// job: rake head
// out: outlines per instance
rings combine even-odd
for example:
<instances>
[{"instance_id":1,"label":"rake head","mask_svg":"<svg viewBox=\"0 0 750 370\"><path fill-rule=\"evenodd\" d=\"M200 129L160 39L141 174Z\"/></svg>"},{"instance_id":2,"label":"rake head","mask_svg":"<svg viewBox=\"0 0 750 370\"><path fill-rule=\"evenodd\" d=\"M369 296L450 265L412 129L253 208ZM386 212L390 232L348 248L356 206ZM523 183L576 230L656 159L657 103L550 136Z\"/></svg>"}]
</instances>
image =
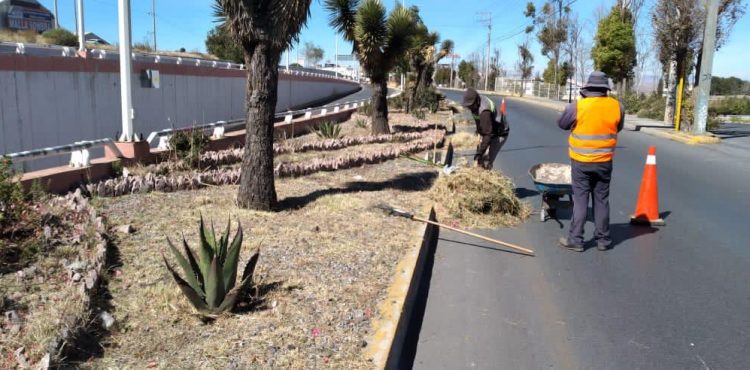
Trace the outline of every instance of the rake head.
<instances>
[{"instance_id":1,"label":"rake head","mask_svg":"<svg viewBox=\"0 0 750 370\"><path fill-rule=\"evenodd\" d=\"M412 213L402 210L393 207L385 203L379 203L372 206L374 208L383 211L387 214L391 216L395 216L402 217L410 219L413 219L414 215Z\"/></svg>"}]
</instances>

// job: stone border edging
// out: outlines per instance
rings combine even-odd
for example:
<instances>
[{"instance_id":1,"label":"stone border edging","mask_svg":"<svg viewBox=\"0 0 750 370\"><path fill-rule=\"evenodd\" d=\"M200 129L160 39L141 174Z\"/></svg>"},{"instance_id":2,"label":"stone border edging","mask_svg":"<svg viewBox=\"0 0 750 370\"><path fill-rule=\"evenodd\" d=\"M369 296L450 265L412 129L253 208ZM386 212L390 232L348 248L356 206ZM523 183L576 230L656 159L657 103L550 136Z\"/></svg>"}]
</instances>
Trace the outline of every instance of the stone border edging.
<instances>
[{"instance_id":1,"label":"stone border edging","mask_svg":"<svg viewBox=\"0 0 750 370\"><path fill-rule=\"evenodd\" d=\"M373 333L368 342L368 346L365 353L367 359L372 361L376 368L383 369L389 369L398 368L413 312L429 251L436 243L439 233L439 228L433 225L420 223L414 234L413 241L414 245L399 262L385 298L379 307L379 316L372 324ZM436 215L433 205L424 207L422 214L427 214L429 220L436 221Z\"/></svg>"}]
</instances>

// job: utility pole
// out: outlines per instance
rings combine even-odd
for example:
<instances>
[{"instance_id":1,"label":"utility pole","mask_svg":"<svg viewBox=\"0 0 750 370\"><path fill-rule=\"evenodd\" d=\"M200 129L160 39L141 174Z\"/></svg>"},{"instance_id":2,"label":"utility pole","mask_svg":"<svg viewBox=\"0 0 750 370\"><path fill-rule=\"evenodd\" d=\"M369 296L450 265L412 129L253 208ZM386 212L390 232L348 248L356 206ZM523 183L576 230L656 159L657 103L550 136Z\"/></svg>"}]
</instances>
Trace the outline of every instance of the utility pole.
<instances>
[{"instance_id":1,"label":"utility pole","mask_svg":"<svg viewBox=\"0 0 750 370\"><path fill-rule=\"evenodd\" d=\"M54 23L55 28L59 28L58 7L58 1L56 0L54 0L53 6L54 4L54 9L55 25Z\"/></svg>"},{"instance_id":2,"label":"utility pole","mask_svg":"<svg viewBox=\"0 0 750 370\"><path fill-rule=\"evenodd\" d=\"M335 44L335 77L338 78L338 35L336 35Z\"/></svg>"},{"instance_id":3,"label":"utility pole","mask_svg":"<svg viewBox=\"0 0 750 370\"><path fill-rule=\"evenodd\" d=\"M151 13L152 17L152 27L153 47L154 51L157 51L157 44L156 23L156 0L152 0L152 9Z\"/></svg>"},{"instance_id":4,"label":"utility pole","mask_svg":"<svg viewBox=\"0 0 750 370\"><path fill-rule=\"evenodd\" d=\"M695 107L695 114L693 128L693 133L699 135L705 134L706 128L706 123L708 116L708 108L712 76L712 71L715 45L719 3L719 0L708 0L707 5L707 16L704 34L704 39L701 64L700 77Z\"/></svg>"},{"instance_id":5,"label":"utility pole","mask_svg":"<svg viewBox=\"0 0 750 370\"><path fill-rule=\"evenodd\" d=\"M488 28L487 41L487 53L485 69L485 78L484 91L488 90L489 84L488 86L490 65L491 43L492 17L492 14L489 12L484 12L480 13L481 17L479 21L486 24Z\"/></svg>"},{"instance_id":6,"label":"utility pole","mask_svg":"<svg viewBox=\"0 0 750 370\"><path fill-rule=\"evenodd\" d=\"M554 81L556 88L556 100L559 100L559 87L558 74L559 64L560 44L559 40L555 40L557 45L556 45L554 73ZM560 23L562 18L562 0L557 0L558 4L558 17L555 22L556 34L559 29L561 25Z\"/></svg>"},{"instance_id":7,"label":"utility pole","mask_svg":"<svg viewBox=\"0 0 750 370\"><path fill-rule=\"evenodd\" d=\"M132 99L131 82L132 78L131 35L131 21L130 0L118 0L119 40L120 77L121 93L122 136L118 139L121 141L136 141L133 132L133 122L134 114L132 104Z\"/></svg>"},{"instance_id":8,"label":"utility pole","mask_svg":"<svg viewBox=\"0 0 750 370\"><path fill-rule=\"evenodd\" d=\"M79 46L79 51L84 51L86 45L85 40L84 19L84 15L83 0L77 0L76 3L77 15L78 13L77 20L77 27Z\"/></svg>"}]
</instances>

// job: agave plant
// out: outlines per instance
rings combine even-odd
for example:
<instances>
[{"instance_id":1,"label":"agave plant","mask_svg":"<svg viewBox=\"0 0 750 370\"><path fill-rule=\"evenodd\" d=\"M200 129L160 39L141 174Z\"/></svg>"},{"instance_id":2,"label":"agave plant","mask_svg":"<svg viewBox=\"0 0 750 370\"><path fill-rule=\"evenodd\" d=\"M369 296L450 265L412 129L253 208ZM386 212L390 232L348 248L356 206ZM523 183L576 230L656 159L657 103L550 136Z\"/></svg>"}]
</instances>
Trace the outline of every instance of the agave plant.
<instances>
[{"instance_id":1,"label":"agave plant","mask_svg":"<svg viewBox=\"0 0 750 370\"><path fill-rule=\"evenodd\" d=\"M200 245L197 257L191 249L183 235L183 242L184 256L167 237L167 242L177 262L183 270L185 276L184 280L168 262L166 256L162 255L167 268L182 291L191 304L202 314L213 315L232 310L241 296L243 296L252 283L253 274L259 258L259 250L253 254L245 266L242 277L236 285L239 258L243 235L242 228L238 221L238 228L233 240L229 244L230 222L222 235L217 239L213 227L209 230L206 226L201 215L200 224Z\"/></svg>"},{"instance_id":2,"label":"agave plant","mask_svg":"<svg viewBox=\"0 0 750 370\"><path fill-rule=\"evenodd\" d=\"M316 135L321 138L330 139L338 139L341 135L341 127L337 124L333 122L328 121L319 125L315 131Z\"/></svg>"}]
</instances>

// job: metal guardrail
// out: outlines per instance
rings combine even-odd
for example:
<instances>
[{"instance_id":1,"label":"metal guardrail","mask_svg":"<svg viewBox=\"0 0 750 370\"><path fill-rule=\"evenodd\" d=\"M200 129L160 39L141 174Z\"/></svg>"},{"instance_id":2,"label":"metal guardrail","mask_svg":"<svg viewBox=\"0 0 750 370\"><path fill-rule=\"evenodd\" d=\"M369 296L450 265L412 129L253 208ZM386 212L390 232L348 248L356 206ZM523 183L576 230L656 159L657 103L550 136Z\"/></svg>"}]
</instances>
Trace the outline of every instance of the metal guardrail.
<instances>
[{"instance_id":1,"label":"metal guardrail","mask_svg":"<svg viewBox=\"0 0 750 370\"><path fill-rule=\"evenodd\" d=\"M89 149L95 147L102 147L107 146L118 158L123 156L112 139L105 138L96 140L84 141L79 141L72 144L62 145L8 154L6 156L16 163L21 163L26 161L71 153L70 166L75 167L87 167L90 163ZM167 144L169 135L177 131L189 129L204 129L214 128L213 137L221 137L226 129L245 124L244 118L226 121L220 121L193 126L155 131L149 134L147 141L150 145L158 137L160 139L159 148ZM327 115L329 108L333 107L333 113L339 112L342 108L346 110L363 106L369 98L358 99L358 100L333 103L319 107L278 113L275 115L277 119L283 117L285 122L291 122L294 116L304 114L306 118L312 117L312 111L320 110L319 116ZM401 95L401 90L387 97L392 98Z\"/></svg>"},{"instance_id":2,"label":"metal guardrail","mask_svg":"<svg viewBox=\"0 0 750 370\"><path fill-rule=\"evenodd\" d=\"M216 60L177 56L145 53L137 53L133 52L131 57L133 61L163 64L189 65L201 67L226 69L235 70L246 70L246 65L222 60ZM0 54L16 54L25 55L78 58L79 56L78 52L76 48L56 45L51 45L27 43L20 43L0 42ZM304 70L279 68L281 74L297 76L323 78L351 81L356 81L355 79L344 76L336 76L327 71L313 72ZM93 48L86 51L95 59L110 60L119 60L119 52L114 50L100 49Z\"/></svg>"},{"instance_id":3,"label":"metal guardrail","mask_svg":"<svg viewBox=\"0 0 750 370\"><path fill-rule=\"evenodd\" d=\"M189 129L197 129L202 130L214 128L212 138L218 138L222 137L226 129L235 128L233 127L244 125L245 119L236 119L228 121L220 121L186 127L172 129L172 128L151 132L148 136L146 140L151 145L156 138L160 138L159 148L166 148L168 138L172 133ZM280 112L275 114L276 119L283 118L285 123L290 123L295 116L304 115L306 119L313 117L313 112L319 111L318 116L322 116L328 114L328 109L333 108L332 113L337 113L342 109L346 110L363 106L370 98L361 99L336 103L332 103L319 107L302 109L293 111ZM395 93L388 96L389 99L400 95L403 92L400 90Z\"/></svg>"},{"instance_id":4,"label":"metal guardrail","mask_svg":"<svg viewBox=\"0 0 750 370\"><path fill-rule=\"evenodd\" d=\"M71 153L70 165L73 167L87 167L89 164L89 154L88 149L96 147L102 147L107 146L117 157L122 157L122 154L114 143L112 139L106 138L97 140L85 141L79 141L72 144L62 145L8 154L6 156L11 159L14 163L20 163L36 159L43 158Z\"/></svg>"}]
</instances>

